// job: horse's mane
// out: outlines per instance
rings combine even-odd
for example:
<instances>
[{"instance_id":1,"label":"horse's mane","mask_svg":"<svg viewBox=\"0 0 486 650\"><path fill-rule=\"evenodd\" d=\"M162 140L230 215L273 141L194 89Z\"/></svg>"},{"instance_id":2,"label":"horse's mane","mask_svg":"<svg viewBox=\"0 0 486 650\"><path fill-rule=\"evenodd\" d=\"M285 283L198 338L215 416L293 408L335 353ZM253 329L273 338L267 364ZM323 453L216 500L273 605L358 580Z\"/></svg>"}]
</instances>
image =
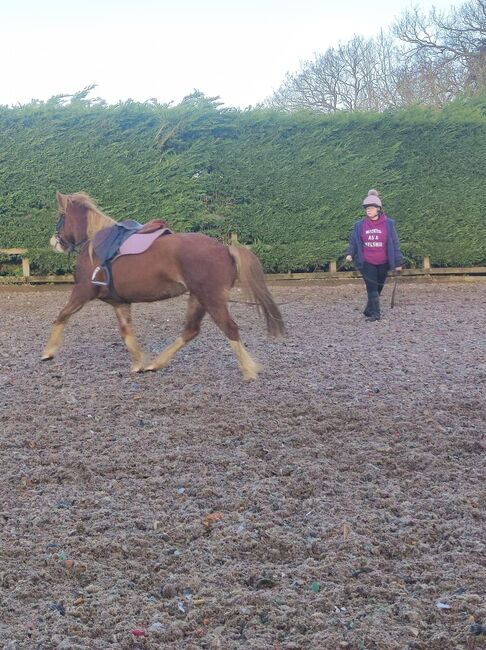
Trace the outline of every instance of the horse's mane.
<instances>
[{"instance_id":1,"label":"horse's mane","mask_svg":"<svg viewBox=\"0 0 486 650\"><path fill-rule=\"evenodd\" d=\"M78 192L73 194L69 195L69 199L80 207L86 209L87 223L87 237L91 240L95 234L97 232L103 228L108 227L116 223L116 221L102 212L88 194L82 192Z\"/></svg>"}]
</instances>

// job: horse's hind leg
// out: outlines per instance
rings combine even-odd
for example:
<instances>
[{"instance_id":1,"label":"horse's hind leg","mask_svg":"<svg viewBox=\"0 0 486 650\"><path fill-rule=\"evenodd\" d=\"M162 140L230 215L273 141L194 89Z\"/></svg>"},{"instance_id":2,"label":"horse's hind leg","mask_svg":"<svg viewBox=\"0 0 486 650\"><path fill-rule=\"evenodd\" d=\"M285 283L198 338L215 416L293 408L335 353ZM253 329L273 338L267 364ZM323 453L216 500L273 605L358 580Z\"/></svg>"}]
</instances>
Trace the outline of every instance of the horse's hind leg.
<instances>
[{"instance_id":1,"label":"horse's hind leg","mask_svg":"<svg viewBox=\"0 0 486 650\"><path fill-rule=\"evenodd\" d=\"M206 312L206 310L199 302L195 296L191 293L188 302L185 325L182 333L175 341L164 349L162 353L151 362L145 369L149 371L154 371L166 366L180 349L199 334L200 330L201 322Z\"/></svg>"},{"instance_id":2,"label":"horse's hind leg","mask_svg":"<svg viewBox=\"0 0 486 650\"><path fill-rule=\"evenodd\" d=\"M62 335L66 324L70 317L84 306L84 304L94 298L96 294L92 295L75 286L71 294L69 301L61 311L58 316L54 324L47 344L40 359L45 360L53 359L59 348L62 340Z\"/></svg>"},{"instance_id":3,"label":"horse's hind leg","mask_svg":"<svg viewBox=\"0 0 486 650\"><path fill-rule=\"evenodd\" d=\"M226 304L223 301L207 306L208 312L218 326L222 330L229 340L229 342L238 360L244 379L249 380L256 379L258 374L262 370L262 366L255 361L246 350L239 336L239 328L230 315Z\"/></svg>"},{"instance_id":4,"label":"horse's hind leg","mask_svg":"<svg viewBox=\"0 0 486 650\"><path fill-rule=\"evenodd\" d=\"M258 375L264 368L250 356L240 339L236 340L229 340L229 341L232 348L237 357L244 379L249 380L256 379Z\"/></svg>"},{"instance_id":5,"label":"horse's hind leg","mask_svg":"<svg viewBox=\"0 0 486 650\"><path fill-rule=\"evenodd\" d=\"M121 304L113 306L116 314L121 334L123 339L132 359L132 372L139 372L143 371L143 354L140 348L134 333L131 314L131 304Z\"/></svg>"}]
</instances>

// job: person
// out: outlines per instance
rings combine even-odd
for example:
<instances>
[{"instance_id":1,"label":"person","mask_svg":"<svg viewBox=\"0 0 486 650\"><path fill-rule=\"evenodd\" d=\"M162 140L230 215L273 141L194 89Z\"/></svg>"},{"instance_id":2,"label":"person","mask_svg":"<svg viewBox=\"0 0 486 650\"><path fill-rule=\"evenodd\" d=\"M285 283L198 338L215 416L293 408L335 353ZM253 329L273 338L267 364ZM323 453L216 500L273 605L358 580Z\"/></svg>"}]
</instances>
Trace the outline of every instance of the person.
<instances>
[{"instance_id":1,"label":"person","mask_svg":"<svg viewBox=\"0 0 486 650\"><path fill-rule=\"evenodd\" d=\"M367 321L379 321L381 316L379 297L384 287L389 269L398 272L402 270L403 259L394 220L389 218L383 211L382 202L376 189L370 189L363 201L363 206L366 212L366 216L356 223L351 234L348 247L346 251L346 261L353 262L362 275L366 286L368 300L364 312Z\"/></svg>"}]
</instances>

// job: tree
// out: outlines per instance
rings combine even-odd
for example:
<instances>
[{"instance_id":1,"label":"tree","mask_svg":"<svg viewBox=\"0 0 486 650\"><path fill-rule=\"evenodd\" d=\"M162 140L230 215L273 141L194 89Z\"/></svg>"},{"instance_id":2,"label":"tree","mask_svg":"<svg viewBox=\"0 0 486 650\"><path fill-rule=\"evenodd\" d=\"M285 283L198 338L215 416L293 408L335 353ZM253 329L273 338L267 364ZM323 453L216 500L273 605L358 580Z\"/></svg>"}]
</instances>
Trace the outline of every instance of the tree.
<instances>
[{"instance_id":1,"label":"tree","mask_svg":"<svg viewBox=\"0 0 486 650\"><path fill-rule=\"evenodd\" d=\"M461 83L463 91L475 94L482 92L486 87L486 0L471 0L457 9L453 8L447 15L433 8L427 16L417 9L405 12L392 29L399 40L408 45L407 57L415 59L426 69L434 70L438 77L454 77L455 81Z\"/></svg>"},{"instance_id":2,"label":"tree","mask_svg":"<svg viewBox=\"0 0 486 650\"><path fill-rule=\"evenodd\" d=\"M434 9L426 16L418 9L405 12L389 32L381 31L377 38L371 39L355 36L350 41L315 56L314 60L305 62L298 73L288 74L278 90L266 103L274 108L290 111L304 109L322 112L378 110L414 104L422 104L440 107L463 93L476 95L486 91L486 0L470 0L465 4L445 15Z\"/></svg>"},{"instance_id":3,"label":"tree","mask_svg":"<svg viewBox=\"0 0 486 650\"><path fill-rule=\"evenodd\" d=\"M398 60L398 53L391 39L381 32L377 39L366 39L360 36L355 36L350 41L335 48L329 48L324 54L316 55L315 60L303 63L300 73L287 75L282 85L268 102L272 107L290 110L294 110L303 108L323 112L370 110L380 110L396 103L394 71Z\"/></svg>"}]
</instances>

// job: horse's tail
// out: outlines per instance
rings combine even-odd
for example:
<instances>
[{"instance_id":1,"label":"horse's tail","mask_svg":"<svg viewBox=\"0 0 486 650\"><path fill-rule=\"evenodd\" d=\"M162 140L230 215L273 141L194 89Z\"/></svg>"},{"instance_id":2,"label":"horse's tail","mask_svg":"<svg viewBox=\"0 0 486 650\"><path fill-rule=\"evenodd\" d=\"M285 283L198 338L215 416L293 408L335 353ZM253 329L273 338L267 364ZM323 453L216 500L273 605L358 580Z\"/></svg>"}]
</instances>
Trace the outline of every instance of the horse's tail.
<instances>
[{"instance_id":1,"label":"horse's tail","mask_svg":"<svg viewBox=\"0 0 486 650\"><path fill-rule=\"evenodd\" d=\"M267 287L262 266L257 256L248 249L242 246L236 246L230 245L228 249L237 266L238 277L247 293L254 301L259 312L262 311L266 321L267 331L271 336L280 336L286 333L281 313Z\"/></svg>"}]
</instances>

